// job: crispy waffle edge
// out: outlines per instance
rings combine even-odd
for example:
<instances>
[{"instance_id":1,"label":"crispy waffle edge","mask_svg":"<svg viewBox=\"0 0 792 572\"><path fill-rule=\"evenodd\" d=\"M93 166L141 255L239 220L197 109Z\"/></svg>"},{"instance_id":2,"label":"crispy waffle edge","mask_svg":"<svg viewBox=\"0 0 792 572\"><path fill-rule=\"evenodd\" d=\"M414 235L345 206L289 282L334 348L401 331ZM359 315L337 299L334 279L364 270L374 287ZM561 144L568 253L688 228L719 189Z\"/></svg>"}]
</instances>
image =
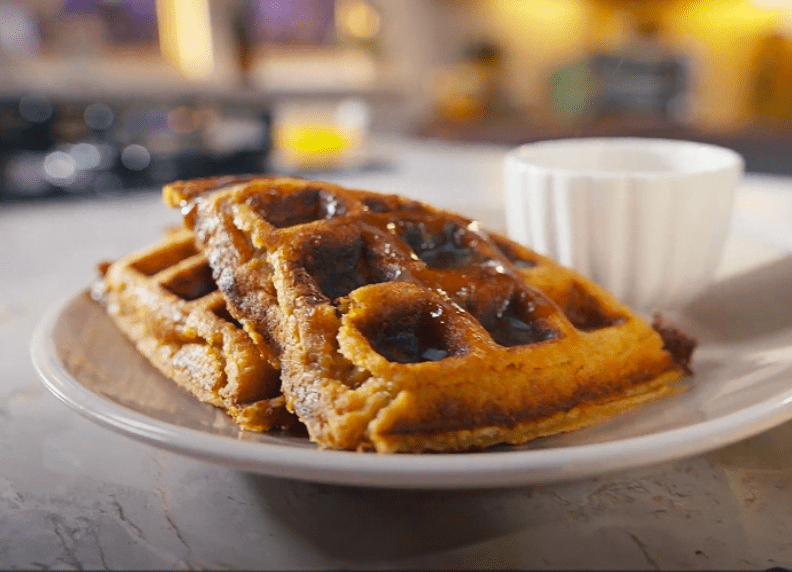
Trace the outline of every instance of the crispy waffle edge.
<instances>
[{"instance_id":1,"label":"crispy waffle edge","mask_svg":"<svg viewBox=\"0 0 792 572\"><path fill-rule=\"evenodd\" d=\"M298 421L286 408L285 400L279 389L279 372L272 364L273 356L263 356L244 332L221 317L226 304L215 288L206 293L190 291L200 286L191 274L206 264L202 254L193 247L194 239L191 231L170 229L161 242L99 266L100 277L92 289L92 298L101 304L112 321L150 363L166 377L188 391L199 400L224 410L243 429L258 432L293 427Z\"/></svg>"}]
</instances>

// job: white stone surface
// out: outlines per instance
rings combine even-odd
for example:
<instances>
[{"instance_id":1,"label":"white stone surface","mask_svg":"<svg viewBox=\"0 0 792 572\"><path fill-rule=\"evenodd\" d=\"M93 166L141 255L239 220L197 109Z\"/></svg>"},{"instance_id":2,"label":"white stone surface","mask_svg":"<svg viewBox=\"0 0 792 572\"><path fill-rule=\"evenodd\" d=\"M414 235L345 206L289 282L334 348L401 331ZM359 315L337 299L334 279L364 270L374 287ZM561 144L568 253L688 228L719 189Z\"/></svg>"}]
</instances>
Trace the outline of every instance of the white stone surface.
<instances>
[{"instance_id":1,"label":"white stone surface","mask_svg":"<svg viewBox=\"0 0 792 572\"><path fill-rule=\"evenodd\" d=\"M93 276L96 263L150 243L164 227L180 220L152 193L120 199L0 207L0 569L374 569L764 569L792 564L792 422L745 441L698 457L583 481L492 491L403 491L336 487L269 478L186 459L121 437L85 420L52 397L39 382L28 357L28 342L37 319L48 306L84 287ZM403 193L479 215L490 226L502 227L501 162L504 149L393 142L385 146L392 170L332 177L349 185ZM748 177L741 188L731 237L719 275L726 277L762 267L787 269L780 279L792 276L792 180Z\"/></svg>"}]
</instances>

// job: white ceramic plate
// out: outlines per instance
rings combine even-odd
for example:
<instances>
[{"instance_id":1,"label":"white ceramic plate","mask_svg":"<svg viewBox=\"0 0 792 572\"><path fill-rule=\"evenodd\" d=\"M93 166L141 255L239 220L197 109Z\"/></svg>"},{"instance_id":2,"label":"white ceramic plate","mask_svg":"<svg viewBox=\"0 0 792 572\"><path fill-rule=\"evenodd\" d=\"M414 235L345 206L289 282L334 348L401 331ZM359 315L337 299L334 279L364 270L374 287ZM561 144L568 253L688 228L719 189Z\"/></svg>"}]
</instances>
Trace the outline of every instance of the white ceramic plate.
<instances>
[{"instance_id":1,"label":"white ceramic plate","mask_svg":"<svg viewBox=\"0 0 792 572\"><path fill-rule=\"evenodd\" d=\"M688 331L700 336L701 344L694 358L695 377L689 379L687 392L649 405L592 428L534 442L522 447L499 447L485 452L424 455L389 455L319 450L304 438L280 434L257 434L240 431L222 412L199 402L157 372L115 328L100 307L82 293L55 308L40 321L31 344L32 359L46 386L65 403L93 421L128 436L179 453L267 475L338 484L410 488L472 488L516 485L587 477L697 454L753 435L792 418L792 299L768 305L764 296L789 297L785 280L773 291L761 292L756 300L746 299L745 289L756 289L758 277L718 284L693 309L677 317ZM789 275L792 264L784 260L787 267L770 269L770 275Z\"/></svg>"}]
</instances>

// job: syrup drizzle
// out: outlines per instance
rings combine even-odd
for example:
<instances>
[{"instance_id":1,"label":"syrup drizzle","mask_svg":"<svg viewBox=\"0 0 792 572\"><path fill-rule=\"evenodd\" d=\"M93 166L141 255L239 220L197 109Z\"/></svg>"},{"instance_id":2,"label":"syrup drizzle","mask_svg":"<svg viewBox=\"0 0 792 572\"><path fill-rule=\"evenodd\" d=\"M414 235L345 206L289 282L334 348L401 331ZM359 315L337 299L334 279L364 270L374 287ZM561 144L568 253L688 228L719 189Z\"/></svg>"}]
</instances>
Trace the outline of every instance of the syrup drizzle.
<instances>
[{"instance_id":1,"label":"syrup drizzle","mask_svg":"<svg viewBox=\"0 0 792 572\"><path fill-rule=\"evenodd\" d=\"M465 348L451 344L449 340L449 331L448 316L442 307L436 304L432 304L418 312L406 313L386 320L382 323L378 322L370 325L364 333L376 351L391 362L404 363L417 363L436 361L466 353Z\"/></svg>"}]
</instances>

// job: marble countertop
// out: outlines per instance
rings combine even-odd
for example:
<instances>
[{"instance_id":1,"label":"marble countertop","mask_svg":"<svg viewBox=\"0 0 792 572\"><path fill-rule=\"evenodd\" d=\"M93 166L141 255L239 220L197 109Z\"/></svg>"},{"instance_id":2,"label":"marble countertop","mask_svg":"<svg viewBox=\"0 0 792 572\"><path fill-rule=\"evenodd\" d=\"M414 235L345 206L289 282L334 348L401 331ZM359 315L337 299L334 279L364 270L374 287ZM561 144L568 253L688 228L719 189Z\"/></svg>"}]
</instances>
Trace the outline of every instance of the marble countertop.
<instances>
[{"instance_id":1,"label":"marble countertop","mask_svg":"<svg viewBox=\"0 0 792 572\"><path fill-rule=\"evenodd\" d=\"M28 356L29 339L37 320L48 307L83 288L94 275L95 264L148 244L179 216L163 207L156 192L120 198L0 207L0 461L0 569L408 569L765 569L792 565L792 421L730 446L700 456L580 481L508 489L447 491L389 490L322 485L262 476L186 458L130 440L87 421L54 398L39 381ZM392 166L384 170L325 176L349 185L406 194L475 215L490 227L502 228L501 165L504 148L391 141L379 148ZM740 187L731 234L720 272L721 279L758 271L776 280L766 302L792 321L792 300L778 284L792 281L792 179L747 176Z\"/></svg>"}]
</instances>

